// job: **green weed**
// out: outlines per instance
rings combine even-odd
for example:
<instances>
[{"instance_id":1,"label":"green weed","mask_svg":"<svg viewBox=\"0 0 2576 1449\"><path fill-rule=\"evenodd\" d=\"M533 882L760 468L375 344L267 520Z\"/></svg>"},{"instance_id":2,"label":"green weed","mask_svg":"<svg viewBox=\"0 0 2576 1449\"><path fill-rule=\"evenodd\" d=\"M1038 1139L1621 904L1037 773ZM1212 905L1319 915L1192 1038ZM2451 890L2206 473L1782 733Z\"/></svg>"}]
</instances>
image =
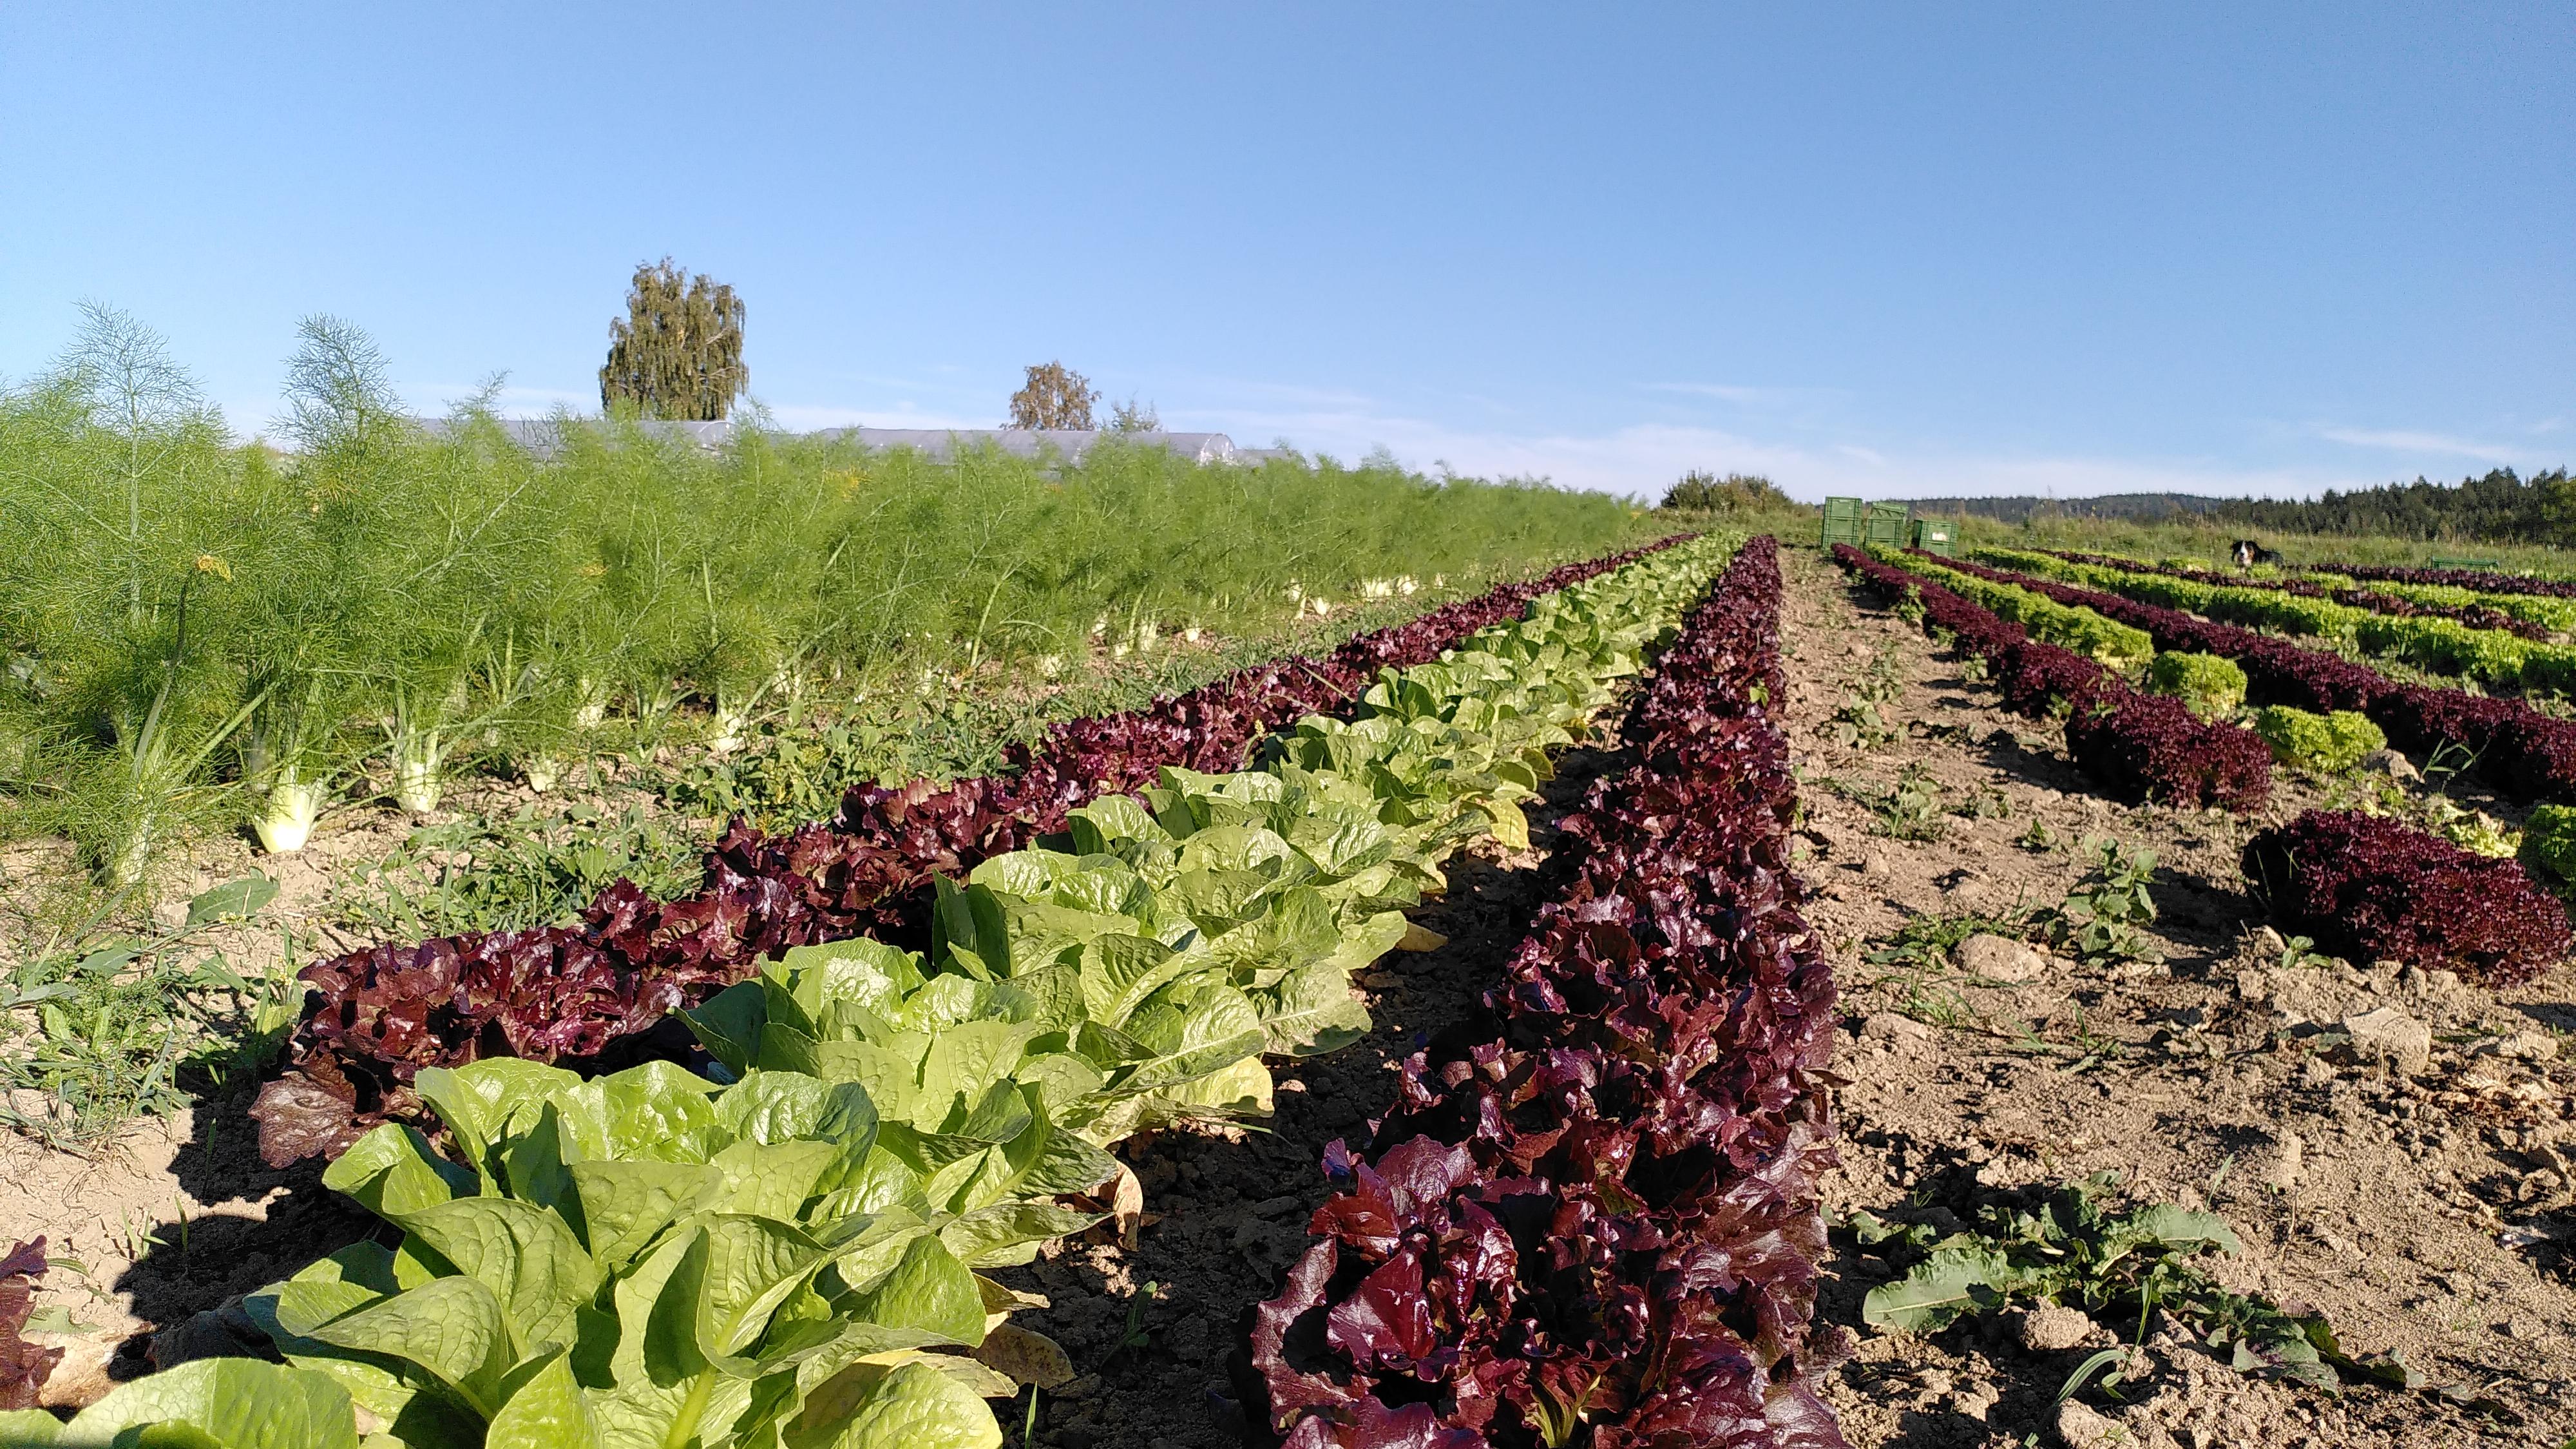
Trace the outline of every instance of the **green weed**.
<instances>
[{"instance_id":1,"label":"green weed","mask_svg":"<svg viewBox=\"0 0 2576 1449\"><path fill-rule=\"evenodd\" d=\"M2013 813L2009 796L1998 786L1979 786L1970 791L1967 797L1956 809L1957 814L1969 819L2009 819Z\"/></svg>"},{"instance_id":2,"label":"green weed","mask_svg":"<svg viewBox=\"0 0 2576 1449\"><path fill-rule=\"evenodd\" d=\"M244 973L204 940L217 927L255 915L275 894L275 884L255 875L197 896L183 925L175 929L135 932L118 929L106 913L92 917L29 953L0 985L0 1090L38 1092L48 1101L32 1109L14 1097L0 1104L0 1122L56 1144L76 1147L104 1137L134 1116L169 1113L250 1077L273 1056L294 1020L303 992L289 975ZM296 943L290 934L282 940L284 959L295 959Z\"/></svg>"},{"instance_id":3,"label":"green weed","mask_svg":"<svg viewBox=\"0 0 2576 1449\"><path fill-rule=\"evenodd\" d=\"M695 823L654 812L637 803L613 810L578 802L549 807L527 806L505 818L473 817L415 829L402 847L381 861L357 865L338 881L328 904L336 920L367 934L404 939L568 922L617 879L631 879L649 896L662 900L694 890L702 879L703 832Z\"/></svg>"},{"instance_id":4,"label":"green weed","mask_svg":"<svg viewBox=\"0 0 2576 1449\"><path fill-rule=\"evenodd\" d=\"M1920 841L1937 840L1946 834L1948 824L1942 804L1942 789L1922 764L1908 765L1888 792L1866 801L1874 816L1874 831L1894 838Z\"/></svg>"},{"instance_id":5,"label":"green weed","mask_svg":"<svg viewBox=\"0 0 2576 1449\"><path fill-rule=\"evenodd\" d=\"M1824 732L1845 749L1874 749L1898 739L1904 731L1890 719L1889 706L1902 695L1902 659L1894 649L1882 648L1875 654L1864 672L1847 687L1844 697Z\"/></svg>"},{"instance_id":6,"label":"green weed","mask_svg":"<svg viewBox=\"0 0 2576 1449\"><path fill-rule=\"evenodd\" d=\"M2158 859L2146 846L2127 850L2114 838L2089 836L2078 848L2094 862L2075 890L2042 923L2055 947L2089 965L2158 959L2159 954L2143 928L2158 914L2150 891Z\"/></svg>"},{"instance_id":7,"label":"green weed","mask_svg":"<svg viewBox=\"0 0 2576 1449\"><path fill-rule=\"evenodd\" d=\"M2117 1210L2105 1205L2118 1178L2105 1172L2040 1194L1986 1205L1977 1228L1945 1235L1929 1224L1892 1225L1863 1210L1847 1222L1860 1244L1907 1268L1902 1277L1869 1292L1862 1306L1863 1321L1885 1327L1932 1333L1965 1316L2033 1302L2078 1308L2142 1345L2160 1315L2220 1352L2242 1373L2277 1376L2332 1391L2346 1374L2402 1388L2420 1387L2425 1379L2394 1355L2362 1361L2345 1351L2322 1313L2289 1311L2265 1297L2228 1290L2207 1267L2211 1256L2232 1256L2242 1249L2233 1230L2218 1216L2159 1203ZM2066 1382L2061 1402L2102 1369L2113 1383L2134 1363L2127 1350L2109 1350L2087 1359Z\"/></svg>"},{"instance_id":8,"label":"green weed","mask_svg":"<svg viewBox=\"0 0 2576 1449\"><path fill-rule=\"evenodd\" d=\"M2019 939L2030 927L2030 914L2019 910L1999 916L1975 913L1914 917L1862 960L1883 972L1868 985L1895 989L1895 1011L1938 1026L1957 1027L1973 1024L1978 1016L1961 992L1950 983L1952 952L1972 935L1990 934Z\"/></svg>"}]
</instances>

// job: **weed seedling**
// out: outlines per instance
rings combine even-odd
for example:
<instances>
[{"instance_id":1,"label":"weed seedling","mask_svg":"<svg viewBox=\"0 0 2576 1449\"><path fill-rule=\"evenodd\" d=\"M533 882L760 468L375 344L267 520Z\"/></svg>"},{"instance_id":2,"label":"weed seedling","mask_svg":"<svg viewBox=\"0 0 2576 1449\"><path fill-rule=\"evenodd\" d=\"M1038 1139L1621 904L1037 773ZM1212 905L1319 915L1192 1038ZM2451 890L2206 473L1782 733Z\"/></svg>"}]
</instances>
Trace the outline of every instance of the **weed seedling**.
<instances>
[{"instance_id":1,"label":"weed seedling","mask_svg":"<svg viewBox=\"0 0 2576 1449\"><path fill-rule=\"evenodd\" d=\"M1885 718L1878 703L1855 693L1849 693L1825 727L1825 731L1841 748L1863 750L1882 746L1895 740L1899 733Z\"/></svg>"},{"instance_id":2,"label":"weed seedling","mask_svg":"<svg viewBox=\"0 0 2576 1449\"><path fill-rule=\"evenodd\" d=\"M1862 1242L1893 1260L1913 1259L1903 1278L1870 1291L1862 1306L1863 1321L1876 1326L1931 1333L1968 1314L1994 1311L2016 1303L2055 1303L2080 1309L2109 1325L2132 1330L2132 1344L2090 1356L2071 1376L2058 1397L2062 1403L2099 1371L2118 1371L2161 1313L2227 1356L2239 1373L2272 1375L2332 1391L2346 1373L2398 1387L2419 1387L2424 1380L2393 1356L2364 1362L2344 1352L2323 1314L2291 1312L2263 1297L2230 1291L2208 1270L2207 1258L2241 1251L2235 1232L2217 1216L2159 1203L2117 1211L2105 1205L2117 1176L2104 1173L2060 1186L2037 1200L1989 1205L1976 1228L1943 1236L1929 1224L1890 1225L1866 1213L1855 1214L1851 1226Z\"/></svg>"},{"instance_id":3,"label":"weed seedling","mask_svg":"<svg viewBox=\"0 0 2576 1449\"><path fill-rule=\"evenodd\" d=\"M1881 649L1861 675L1848 686L1841 704L1823 730L1845 749L1873 749L1896 740L1903 731L1891 721L1887 707L1902 694L1902 664L1894 650Z\"/></svg>"},{"instance_id":4,"label":"weed seedling","mask_svg":"<svg viewBox=\"0 0 2576 1449\"><path fill-rule=\"evenodd\" d=\"M2079 1056L2064 1068L2070 1073L2079 1073L2094 1069L2123 1057L2128 1045L2119 1038L2095 1032L2090 1026L2089 1019L2079 1009L2073 1044Z\"/></svg>"},{"instance_id":5,"label":"weed seedling","mask_svg":"<svg viewBox=\"0 0 2576 1449\"><path fill-rule=\"evenodd\" d=\"M1975 819L2009 819L2012 813L2011 800L1999 786L1981 786L1975 788L1957 809L1957 813L1966 818Z\"/></svg>"},{"instance_id":6,"label":"weed seedling","mask_svg":"<svg viewBox=\"0 0 2576 1449\"><path fill-rule=\"evenodd\" d=\"M2018 938L2028 927L2028 916L2018 912L2002 916L1966 914L1911 919L1879 949L1866 953L1863 961L1886 972L1869 984L1892 986L1901 993L1894 1009L1904 1015L1943 1027L1959 1027L1975 1022L1976 1014L1959 991L1946 982L1952 951L1968 937L1984 933Z\"/></svg>"},{"instance_id":7,"label":"weed seedling","mask_svg":"<svg viewBox=\"0 0 2576 1449\"><path fill-rule=\"evenodd\" d=\"M2024 849L2037 853L2048 853L2060 848L2061 842L2044 820L2035 817L2014 843Z\"/></svg>"},{"instance_id":8,"label":"weed seedling","mask_svg":"<svg viewBox=\"0 0 2576 1449\"><path fill-rule=\"evenodd\" d=\"M2316 965L2328 959L2325 954L2316 950L2314 939L2303 935L2295 935L2287 938L2280 953L2279 970L2292 971Z\"/></svg>"},{"instance_id":9,"label":"weed seedling","mask_svg":"<svg viewBox=\"0 0 2576 1449\"><path fill-rule=\"evenodd\" d=\"M2144 846L2130 851L2110 837L2088 837L2079 848L2093 858L2093 866L2062 906L2045 920L2052 943L2089 966L2158 958L2158 953L2142 928L2157 916L2151 892L2157 856Z\"/></svg>"},{"instance_id":10,"label":"weed seedling","mask_svg":"<svg viewBox=\"0 0 2576 1449\"><path fill-rule=\"evenodd\" d=\"M1941 802L1941 788L1920 763L1907 766L1892 789L1870 803L1879 833L1904 840L1936 840L1948 829Z\"/></svg>"},{"instance_id":11,"label":"weed seedling","mask_svg":"<svg viewBox=\"0 0 2576 1449\"><path fill-rule=\"evenodd\" d=\"M1144 1327L1143 1320L1147 1308L1160 1292L1160 1284L1149 1279L1130 1298L1123 1332L1108 1357L1112 1360L1125 1353L1140 1353L1150 1346L1150 1331Z\"/></svg>"}]
</instances>

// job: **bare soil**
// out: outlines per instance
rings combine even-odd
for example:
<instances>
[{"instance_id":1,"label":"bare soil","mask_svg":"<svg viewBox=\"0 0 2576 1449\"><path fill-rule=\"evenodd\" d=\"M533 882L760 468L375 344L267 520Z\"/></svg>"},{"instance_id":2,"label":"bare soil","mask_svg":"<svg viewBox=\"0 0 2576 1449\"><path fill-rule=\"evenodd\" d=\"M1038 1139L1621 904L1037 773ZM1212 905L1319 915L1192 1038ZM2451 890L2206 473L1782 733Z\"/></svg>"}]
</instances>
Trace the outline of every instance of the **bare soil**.
<instances>
[{"instance_id":1,"label":"bare soil","mask_svg":"<svg viewBox=\"0 0 2576 1449\"><path fill-rule=\"evenodd\" d=\"M2236 863L2252 831L2323 802L2314 788L2287 777L2260 818L2116 806L2090 795L2048 728L2009 714L1909 625L1871 606L1813 551L1788 552L1792 743L1805 773L1884 791L1908 765L1927 770L1952 802L2000 789L2009 817L1949 820L1942 839L1912 843L1877 834L1865 803L1826 789L1804 791L1809 915L1836 954L1848 1028L1838 1066L1842 1166L1826 1186L1829 1215L1865 1209L1894 1222L1970 1223L1997 1194L2114 1170L2134 1197L2218 1211L2245 1244L2219 1273L2230 1288L2324 1311L2353 1355L2396 1351L2435 1386L2483 1403L2474 1410L2436 1393L2351 1384L2339 1395L2241 1375L2184 1335L2151 1333L2152 1377L2124 1386L2126 1403L2088 1392L2059 1437L2059 1386L2115 1325L2062 1352L2026 1353L2006 1314L1969 1319L1931 1337L1866 1328L1860 1299L1892 1273L1840 1231L1819 1313L1858 1337L1828 1396L1855 1448L2119 1443L2149 1446L2560 1444L2576 1429L2576 1299L2569 1286L2571 1067L2556 1052L2576 1022L2576 974L2563 965L2529 985L2499 992L2389 965L2326 960L2285 970ZM2089 969L2056 957L2035 981L1979 985L1961 971L1928 983L1888 979L1863 956L1912 917L2057 904L2083 872L2075 854L2014 844L2037 818L2063 843L2097 832L2158 851L2161 963ZM1905 738L1863 754L1818 733L1872 653L1897 650L1907 683L1890 718L1912 723ZM2346 1016L2394 1006L2435 1033L2426 1070L2339 1060L2327 1045Z\"/></svg>"}]
</instances>

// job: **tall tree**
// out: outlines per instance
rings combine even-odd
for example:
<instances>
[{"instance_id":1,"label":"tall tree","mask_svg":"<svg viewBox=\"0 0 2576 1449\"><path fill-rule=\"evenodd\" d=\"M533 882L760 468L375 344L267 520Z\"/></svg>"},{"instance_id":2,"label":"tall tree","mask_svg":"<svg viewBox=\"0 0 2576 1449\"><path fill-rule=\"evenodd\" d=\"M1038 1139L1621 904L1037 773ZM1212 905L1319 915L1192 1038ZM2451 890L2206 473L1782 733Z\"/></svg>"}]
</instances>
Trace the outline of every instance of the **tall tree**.
<instances>
[{"instance_id":1,"label":"tall tree","mask_svg":"<svg viewBox=\"0 0 2576 1449\"><path fill-rule=\"evenodd\" d=\"M667 256L658 264L639 264L631 281L628 317L612 321L609 355L599 374L604 409L629 405L648 418L709 421L725 419L734 400L748 389L748 373L742 359L745 307L731 287L702 274L686 275Z\"/></svg>"},{"instance_id":2,"label":"tall tree","mask_svg":"<svg viewBox=\"0 0 2576 1449\"><path fill-rule=\"evenodd\" d=\"M1708 470L1691 470L1667 491L1661 506L1668 509L1711 511L1729 513L1796 506L1768 477L1730 473L1722 479Z\"/></svg>"},{"instance_id":3,"label":"tall tree","mask_svg":"<svg viewBox=\"0 0 2576 1449\"><path fill-rule=\"evenodd\" d=\"M1107 430L1116 433L1159 432L1162 427L1156 406L1150 400L1141 404L1132 396L1127 401L1114 404Z\"/></svg>"},{"instance_id":4,"label":"tall tree","mask_svg":"<svg viewBox=\"0 0 2576 1449\"><path fill-rule=\"evenodd\" d=\"M1101 396L1082 374L1067 369L1058 361L1027 367L1025 385L1010 398L1010 428L1093 430L1092 404Z\"/></svg>"}]
</instances>

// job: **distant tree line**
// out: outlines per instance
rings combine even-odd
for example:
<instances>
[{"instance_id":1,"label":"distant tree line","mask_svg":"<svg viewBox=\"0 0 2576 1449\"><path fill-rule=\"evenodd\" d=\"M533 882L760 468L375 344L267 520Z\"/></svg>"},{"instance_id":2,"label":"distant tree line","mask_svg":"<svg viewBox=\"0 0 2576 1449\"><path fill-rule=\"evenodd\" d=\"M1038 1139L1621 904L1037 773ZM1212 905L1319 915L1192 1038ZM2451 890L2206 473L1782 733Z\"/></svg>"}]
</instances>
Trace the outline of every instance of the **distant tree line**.
<instances>
[{"instance_id":1,"label":"distant tree line","mask_svg":"<svg viewBox=\"0 0 2576 1449\"><path fill-rule=\"evenodd\" d=\"M2073 518L2159 522L2215 516L2236 501L2174 493L2097 495L2063 500L2032 495L2000 495L1913 499L1907 505L1918 515L1945 517L1976 516L2018 526L2032 519Z\"/></svg>"},{"instance_id":2,"label":"distant tree line","mask_svg":"<svg viewBox=\"0 0 2576 1449\"><path fill-rule=\"evenodd\" d=\"M2019 496L1915 499L1910 506L1918 513L1937 516L1978 516L2018 525L2035 519L2082 518L2155 522L2195 520L2248 530L2432 540L2451 539L2576 547L2576 485L2564 467L2523 479L2507 467L2450 486L2423 479L2346 492L2328 491L2315 500L2230 499L2171 493L2105 495L2065 499Z\"/></svg>"},{"instance_id":3,"label":"distant tree line","mask_svg":"<svg viewBox=\"0 0 2576 1449\"><path fill-rule=\"evenodd\" d=\"M2228 500L2211 511L2219 521L2284 532L2385 536L2427 540L2458 539L2576 547L2576 483L2565 468L2538 473L2526 480L2507 467L2451 486L2423 480L2347 492L2327 491L2315 500Z\"/></svg>"}]
</instances>

